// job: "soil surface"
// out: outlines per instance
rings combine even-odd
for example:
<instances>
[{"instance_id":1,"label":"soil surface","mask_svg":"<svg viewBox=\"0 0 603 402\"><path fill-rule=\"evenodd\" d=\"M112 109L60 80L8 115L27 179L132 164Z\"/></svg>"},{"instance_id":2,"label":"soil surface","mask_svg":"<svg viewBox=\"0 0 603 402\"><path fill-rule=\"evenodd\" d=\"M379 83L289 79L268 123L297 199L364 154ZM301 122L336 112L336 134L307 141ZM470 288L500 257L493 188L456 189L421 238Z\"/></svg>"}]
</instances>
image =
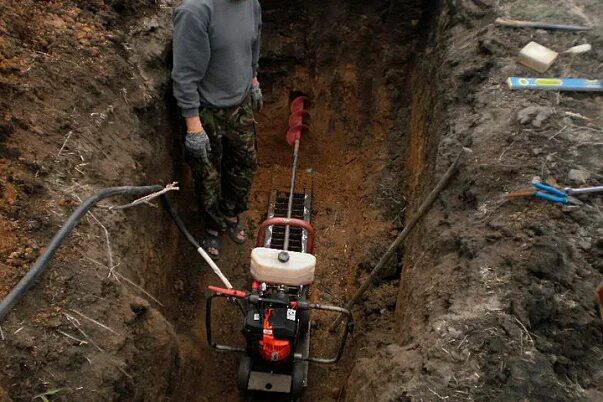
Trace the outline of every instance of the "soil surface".
<instances>
[{"instance_id":1,"label":"soil surface","mask_svg":"<svg viewBox=\"0 0 603 402\"><path fill-rule=\"evenodd\" d=\"M603 221L601 197L583 196L579 208L563 207L534 198L506 199L502 193L528 188L534 176L566 186L602 185L603 160L600 156L603 97L593 93L511 92L505 84L506 77L537 75L515 61L520 48L532 40L560 52L579 43L592 43L593 51L575 56L562 54L547 75L601 78L603 53L602 4L588 0L495 2L490 0L265 1L261 78L266 108L257 117L259 167L245 220L253 236L267 211L270 189L288 187L292 152L285 140L290 96L300 90L312 99L310 133L302 138L300 160L304 187L313 191L312 222L316 230L317 277L309 295L312 300L341 306L354 292L460 150L468 147L459 172L354 312L357 328L339 365L311 365L306 401L603 400L602 328L593 293L603 274ZM5 0L0 3L0 297L5 296L36 259L79 201L106 186L180 183L181 191L173 196L184 219L198 237L202 230L188 169L182 160L181 121L170 94L169 75L172 1L136 0ZM79 224L38 283L0 325L0 400L27 401L41 394L50 400L243 401L236 388L237 355L217 354L207 346L204 327L206 287L220 282L180 236L163 210L149 206L120 210L107 209L131 200L106 200ZM249 287L249 255L254 239L239 247L226 240L220 266L237 288ZM596 29L581 33L509 29L493 25L496 17L592 25ZM225 304L215 310L216 336L223 343L241 344L239 313ZM314 316L313 354L333 353L328 316Z\"/></svg>"}]
</instances>

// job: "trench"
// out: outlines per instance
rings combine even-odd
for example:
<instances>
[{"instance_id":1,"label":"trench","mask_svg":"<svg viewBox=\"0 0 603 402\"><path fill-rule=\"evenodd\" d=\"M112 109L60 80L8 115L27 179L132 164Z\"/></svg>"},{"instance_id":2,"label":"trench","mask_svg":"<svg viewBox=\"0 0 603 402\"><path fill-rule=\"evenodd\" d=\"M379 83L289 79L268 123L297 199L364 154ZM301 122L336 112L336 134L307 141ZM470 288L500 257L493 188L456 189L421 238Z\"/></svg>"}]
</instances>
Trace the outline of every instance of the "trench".
<instances>
[{"instance_id":1,"label":"trench","mask_svg":"<svg viewBox=\"0 0 603 402\"><path fill-rule=\"evenodd\" d=\"M585 137L562 132L553 118L539 130L519 126L515 114L527 105L574 110L596 127L600 99L574 94L507 92L501 80L517 68L511 60L518 44L535 38L564 49L577 44L577 34L502 30L493 24L495 16L540 20L540 9L558 13L552 20L583 24L582 20L565 19L576 11L535 2L531 11L490 1L414 0L264 1L264 36L260 75L266 102L264 112L257 116L259 167L245 220L254 236L266 211L270 189L288 185L292 150L284 142L290 94L303 91L313 100L311 131L301 140L301 171L313 170L313 223L317 232L317 277L310 294L311 301L342 305L362 282L463 145L472 149L450 187L442 194L353 312L357 326L340 363L334 366L311 365L306 401L428 400L601 400L600 318L592 299L594 287L601 281L601 223L580 209L568 215L536 201L499 204L494 200L503 189L513 191L540 171L569 181L578 161L594 173L601 168L595 149L582 153ZM170 93L169 70L172 8L180 0L46 1L2 1L0 52L1 59L0 184L0 233L0 292L13 285L72 210L76 199L115 184L156 184L180 181L181 191L172 197L187 225L198 238L202 228L189 170L182 156L182 121ZM216 353L207 346L204 326L207 285L220 284L161 208L142 207L121 211L95 210L100 222L82 221L44 276L0 326L0 400L85 400L242 401L236 386L238 355ZM251 242L239 248L227 240L220 266L237 288L248 289ZM226 305L216 310L217 339L225 343L241 343L239 313ZM331 348L327 318L313 315L313 353L326 354ZM596 76L599 52L572 58L573 70ZM115 331L90 321L80 328L64 309L79 310ZM106 274L119 265L118 271L132 281L125 284ZM601 39L599 28L582 37L595 45ZM595 4L588 5L588 14L601 15ZM563 148L560 159L542 164Z\"/></svg>"},{"instance_id":2,"label":"trench","mask_svg":"<svg viewBox=\"0 0 603 402\"><path fill-rule=\"evenodd\" d=\"M436 4L431 1L322 1L263 2L264 19L262 68L260 73L266 108L256 117L259 166L250 197L249 211L243 216L253 236L264 218L272 189L288 187L292 151L283 138L287 128L291 93L302 92L312 99L310 133L301 139L300 166L307 183L311 182L313 197L312 222L317 234L317 276L310 293L311 300L340 306L348 299L404 224L404 211L417 203L430 176L429 158L433 158L437 138L429 138L437 129L431 119L434 105L433 90L428 84L429 63L421 63L421 53L427 43ZM170 240L170 258L156 261L155 268L142 274L145 283L166 302L163 313L174 326L178 338L179 354L168 392L171 400L204 401L239 401L241 397L236 389L237 355L216 353L207 346L205 334L205 303L208 285L219 285L219 281L184 240ZM349 342L343 358L336 366L312 366L304 400L343 400L347 398L345 388L365 334L397 332L396 314L403 314L404 306L396 303L404 257L400 249L383 278L355 310L356 334ZM192 189L192 179L183 159L179 141L172 141L171 159L174 172L183 189L177 198L178 209L197 236L201 235L199 211ZM251 283L248 268L251 242L241 247L225 241L219 265L237 288L247 289ZM215 313L216 337L224 344L241 344L240 317L235 309L224 306ZM166 106L160 107L167 116L151 111L142 117L155 116L149 126L164 131L169 138L180 138L182 127L173 99L166 90ZM328 330L329 320L321 316L314 321L313 354L330 354L332 349Z\"/></svg>"}]
</instances>

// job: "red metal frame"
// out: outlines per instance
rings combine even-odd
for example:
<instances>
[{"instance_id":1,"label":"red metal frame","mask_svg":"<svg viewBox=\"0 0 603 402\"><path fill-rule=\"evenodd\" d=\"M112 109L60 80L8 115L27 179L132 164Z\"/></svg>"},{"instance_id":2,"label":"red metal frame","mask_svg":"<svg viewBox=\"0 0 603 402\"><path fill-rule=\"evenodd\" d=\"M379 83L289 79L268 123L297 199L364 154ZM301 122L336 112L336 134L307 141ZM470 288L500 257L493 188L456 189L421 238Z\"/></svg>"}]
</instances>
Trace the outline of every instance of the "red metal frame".
<instances>
[{"instance_id":1,"label":"red metal frame","mask_svg":"<svg viewBox=\"0 0 603 402\"><path fill-rule=\"evenodd\" d=\"M314 239L315 233L313 228L311 224L305 221L300 219L279 217L274 217L264 221L260 226L258 236L257 235L256 247L263 247L264 245L266 230L269 226L285 226L296 227L301 228L307 231L308 236L307 245L307 249L310 254L314 254Z\"/></svg>"}]
</instances>

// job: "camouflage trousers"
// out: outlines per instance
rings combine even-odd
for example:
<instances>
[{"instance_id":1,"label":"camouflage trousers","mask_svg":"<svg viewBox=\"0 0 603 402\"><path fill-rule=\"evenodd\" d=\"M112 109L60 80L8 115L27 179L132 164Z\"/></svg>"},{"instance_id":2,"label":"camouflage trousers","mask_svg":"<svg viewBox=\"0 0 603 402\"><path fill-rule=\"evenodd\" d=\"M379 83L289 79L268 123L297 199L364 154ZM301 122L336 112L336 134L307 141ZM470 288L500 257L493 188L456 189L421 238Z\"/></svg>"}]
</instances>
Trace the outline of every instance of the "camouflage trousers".
<instances>
[{"instance_id":1,"label":"camouflage trousers","mask_svg":"<svg viewBox=\"0 0 603 402\"><path fill-rule=\"evenodd\" d=\"M201 158L196 158L188 153L187 160L193 174L195 189L206 215L206 228L223 231L227 229L227 222L225 217L234 217L247 210L248 206L248 197L257 166L256 145L254 118L249 96L240 106L221 109L202 108L200 114L203 126L210 139L211 149L209 156L209 163L205 163Z\"/></svg>"}]
</instances>

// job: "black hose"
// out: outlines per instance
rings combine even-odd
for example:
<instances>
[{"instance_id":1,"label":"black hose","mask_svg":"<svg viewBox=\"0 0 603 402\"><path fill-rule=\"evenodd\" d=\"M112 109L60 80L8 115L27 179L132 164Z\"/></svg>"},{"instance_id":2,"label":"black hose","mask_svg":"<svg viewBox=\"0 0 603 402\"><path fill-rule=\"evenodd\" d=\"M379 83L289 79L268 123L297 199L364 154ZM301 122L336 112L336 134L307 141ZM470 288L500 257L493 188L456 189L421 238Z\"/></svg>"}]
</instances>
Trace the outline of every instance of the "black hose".
<instances>
[{"instance_id":1,"label":"black hose","mask_svg":"<svg viewBox=\"0 0 603 402\"><path fill-rule=\"evenodd\" d=\"M194 246L196 250L200 248L200 245L188 230L182 220L173 207L167 195L168 194L162 194L162 199L164 206L180 231L189 242ZM247 313L247 310L244 302L240 299L236 299L234 300L245 317Z\"/></svg>"},{"instance_id":2,"label":"black hose","mask_svg":"<svg viewBox=\"0 0 603 402\"><path fill-rule=\"evenodd\" d=\"M85 200L71 215L51 241L45 252L36 260L35 264L3 300L0 304L0 322L2 321L15 304L19 302L24 295L26 291L30 289L43 272L47 264L52 258L66 237L73 229L79 220L96 204L103 199L117 195L143 196L149 194L162 190L163 186L155 185L153 186L128 186L107 188Z\"/></svg>"},{"instance_id":3,"label":"black hose","mask_svg":"<svg viewBox=\"0 0 603 402\"><path fill-rule=\"evenodd\" d=\"M163 194L161 198L162 198L163 204L166 209L180 231L190 243L194 246L196 250L201 247L196 240L188 230L182 220L173 207L167 196L167 194Z\"/></svg>"}]
</instances>

